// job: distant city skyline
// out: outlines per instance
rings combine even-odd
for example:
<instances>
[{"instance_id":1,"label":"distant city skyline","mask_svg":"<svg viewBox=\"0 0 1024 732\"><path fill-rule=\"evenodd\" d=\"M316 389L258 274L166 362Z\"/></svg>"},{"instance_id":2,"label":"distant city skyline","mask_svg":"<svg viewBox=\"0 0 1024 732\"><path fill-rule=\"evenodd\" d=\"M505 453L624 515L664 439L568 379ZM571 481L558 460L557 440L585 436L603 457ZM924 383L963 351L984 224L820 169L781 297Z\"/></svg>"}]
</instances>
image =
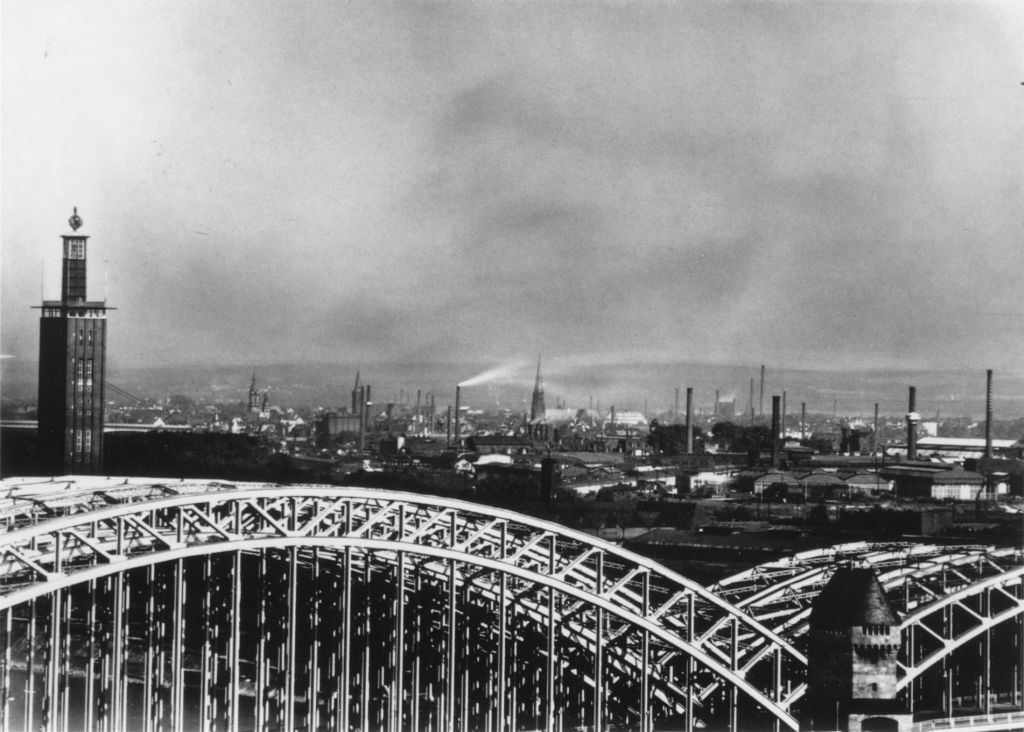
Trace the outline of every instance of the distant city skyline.
<instances>
[{"instance_id":1,"label":"distant city skyline","mask_svg":"<svg viewBox=\"0 0 1024 732\"><path fill-rule=\"evenodd\" d=\"M55 295L68 210L77 205L90 241L90 294L111 304L110 368L160 365L396 362L505 364L545 354L545 364L768 364L771 369L945 369L1021 375L1024 362L1022 207L1024 200L1024 8L1018 3L605 2L575 3L164 2L87 4L16 0L0 5L3 103L0 215L0 369L36 361L39 317L29 307Z\"/></svg>"},{"instance_id":2,"label":"distant city skyline","mask_svg":"<svg viewBox=\"0 0 1024 732\"><path fill-rule=\"evenodd\" d=\"M595 407L640 410L646 402L652 416L673 409L675 388L680 388L680 410L685 401L685 388L694 388L694 410L709 412L717 390L723 403L736 399L737 421L749 420L749 381L755 379L754 407L759 407L759 371L757 365L706 365L683 363L596 365L565 362L554 356L542 365L546 405L554 408L556 398L570 409ZM907 411L908 385L916 385L918 409L926 418L984 417L985 371L813 371L786 369L767 365L764 411L770 411L771 395L787 393L787 415L797 414L803 401L810 413L832 415L834 407L840 417L870 417L877 401L882 414L901 416ZM485 364L462 362L442 364L417 363L337 362L333 363L267 364L256 367L257 390L268 394L270 404L283 407L342 408L349 404L357 368L363 384L372 384L374 402L379 405L397 401L402 393L414 404L416 391L433 396L439 408L454 404L455 385L486 371L495 372ZM203 401L245 404L254 366L239 365L173 366L112 369L109 381L135 396L164 400L175 393ZM480 380L462 388L462 406L492 410L499 407L529 413L537 363L525 359L500 366L495 380ZM994 420L1017 420L1024 414L1024 377L996 371L994 381ZM34 366L8 361L4 369L4 399L26 402L35 400L36 377Z\"/></svg>"}]
</instances>

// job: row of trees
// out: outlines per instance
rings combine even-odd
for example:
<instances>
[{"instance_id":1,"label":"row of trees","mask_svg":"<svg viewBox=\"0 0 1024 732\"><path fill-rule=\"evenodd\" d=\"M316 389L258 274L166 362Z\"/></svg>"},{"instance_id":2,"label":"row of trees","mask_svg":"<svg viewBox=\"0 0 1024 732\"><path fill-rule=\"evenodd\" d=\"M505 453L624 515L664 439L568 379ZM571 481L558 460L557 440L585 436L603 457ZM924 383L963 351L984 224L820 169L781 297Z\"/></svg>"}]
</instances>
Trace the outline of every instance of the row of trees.
<instances>
[{"instance_id":1,"label":"row of trees","mask_svg":"<svg viewBox=\"0 0 1024 732\"><path fill-rule=\"evenodd\" d=\"M713 425L711 432L711 438L720 449L729 452L748 453L771 449L771 429L764 425L743 426L730 422L720 422ZM672 456L686 454L687 441L686 426L681 424L662 425L655 419L651 424L647 442L657 454ZM697 428L693 428L693 452L698 453L704 452L707 444L706 432Z\"/></svg>"}]
</instances>

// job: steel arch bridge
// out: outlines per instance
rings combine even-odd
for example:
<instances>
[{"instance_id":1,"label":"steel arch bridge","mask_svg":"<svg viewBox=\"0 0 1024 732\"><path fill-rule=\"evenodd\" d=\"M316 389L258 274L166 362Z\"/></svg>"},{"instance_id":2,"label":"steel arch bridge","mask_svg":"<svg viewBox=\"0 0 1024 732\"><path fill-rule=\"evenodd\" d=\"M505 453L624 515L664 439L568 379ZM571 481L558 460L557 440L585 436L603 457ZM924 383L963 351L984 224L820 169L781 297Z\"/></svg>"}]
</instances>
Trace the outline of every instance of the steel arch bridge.
<instances>
[{"instance_id":1,"label":"steel arch bridge","mask_svg":"<svg viewBox=\"0 0 1024 732\"><path fill-rule=\"evenodd\" d=\"M1024 710L1024 552L1021 547L955 546L912 543L876 543L858 542L800 553L775 562L766 563L716 582L708 588L753 616L801 649L805 646L811 603L839 565L846 563L874 567L892 605L901 615L902 648L899 657L900 677L897 686L906 696L910 710L936 709L947 717L954 716L957 706L991 713L997 703ZM994 674L993 669L1004 669L1007 674Z\"/></svg>"},{"instance_id":2,"label":"steel arch bridge","mask_svg":"<svg viewBox=\"0 0 1024 732\"><path fill-rule=\"evenodd\" d=\"M126 479L72 478L50 482L0 481L0 648L2 729L206 729L365 730L637 728L795 729L807 661L802 648L807 606L837 560L867 561L885 569L890 592L902 572L906 685L924 695L929 668L946 665L954 650L1009 624L1019 632L1022 600L1019 556L978 548L925 552L910 546L847 545L756 568L707 589L638 555L548 522L456 500L355 488ZM940 594L928 565L950 567Z\"/></svg>"}]
</instances>

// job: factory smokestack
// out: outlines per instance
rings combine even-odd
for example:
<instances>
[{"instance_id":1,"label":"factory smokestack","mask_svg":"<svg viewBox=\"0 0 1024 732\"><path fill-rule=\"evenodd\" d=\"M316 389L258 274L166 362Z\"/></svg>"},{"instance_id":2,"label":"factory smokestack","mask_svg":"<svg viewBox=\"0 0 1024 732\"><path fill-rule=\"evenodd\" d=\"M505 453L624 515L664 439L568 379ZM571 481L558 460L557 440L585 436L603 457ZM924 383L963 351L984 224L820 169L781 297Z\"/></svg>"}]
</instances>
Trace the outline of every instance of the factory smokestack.
<instances>
[{"instance_id":1,"label":"factory smokestack","mask_svg":"<svg viewBox=\"0 0 1024 732\"><path fill-rule=\"evenodd\" d=\"M357 370L355 381L351 396L351 411L354 415L359 412L358 401L360 394L360 372Z\"/></svg>"},{"instance_id":2,"label":"factory smokestack","mask_svg":"<svg viewBox=\"0 0 1024 732\"><path fill-rule=\"evenodd\" d=\"M461 387L457 385L456 389L455 404L454 431L455 445L457 452L461 447L460 416L460 409Z\"/></svg>"},{"instance_id":3,"label":"factory smokestack","mask_svg":"<svg viewBox=\"0 0 1024 732\"><path fill-rule=\"evenodd\" d=\"M713 416L718 416L719 408L719 403L720 393L718 389L716 389L715 394L715 400L713 408Z\"/></svg>"},{"instance_id":4,"label":"factory smokestack","mask_svg":"<svg viewBox=\"0 0 1024 732\"><path fill-rule=\"evenodd\" d=\"M686 390L686 419L685 423L686 435L686 454L693 454L693 437L692 414L692 403L693 389L689 387Z\"/></svg>"},{"instance_id":5,"label":"factory smokestack","mask_svg":"<svg viewBox=\"0 0 1024 732\"><path fill-rule=\"evenodd\" d=\"M356 413L358 414L359 423L358 438L359 450L362 451L365 446L365 408L366 398L365 387L358 387L358 401Z\"/></svg>"},{"instance_id":6,"label":"factory smokestack","mask_svg":"<svg viewBox=\"0 0 1024 732\"><path fill-rule=\"evenodd\" d=\"M879 403L874 403L874 420L872 442L872 454L877 456L878 448L879 413Z\"/></svg>"},{"instance_id":7,"label":"factory smokestack","mask_svg":"<svg viewBox=\"0 0 1024 732\"><path fill-rule=\"evenodd\" d=\"M993 409L993 371L990 369L986 371L986 413L985 436L985 456L987 459L992 457L992 431Z\"/></svg>"},{"instance_id":8,"label":"factory smokestack","mask_svg":"<svg viewBox=\"0 0 1024 732\"><path fill-rule=\"evenodd\" d=\"M780 426L783 440L785 439L786 427L787 401L787 394L785 390L782 393L782 400L781 415Z\"/></svg>"},{"instance_id":9,"label":"factory smokestack","mask_svg":"<svg viewBox=\"0 0 1024 732\"><path fill-rule=\"evenodd\" d=\"M752 377L750 380L750 396L749 400L750 412L751 425L754 425L756 413L753 401L754 397L754 380Z\"/></svg>"},{"instance_id":10,"label":"factory smokestack","mask_svg":"<svg viewBox=\"0 0 1024 732\"><path fill-rule=\"evenodd\" d=\"M920 420L920 416L916 411L916 389L913 385L909 387L908 412L906 416L907 428L907 460L916 460L917 456L916 434L917 426Z\"/></svg>"},{"instance_id":11,"label":"factory smokestack","mask_svg":"<svg viewBox=\"0 0 1024 732\"><path fill-rule=\"evenodd\" d=\"M674 413L673 411L674 416L678 416L679 412L679 387L676 387L675 390Z\"/></svg>"},{"instance_id":12,"label":"factory smokestack","mask_svg":"<svg viewBox=\"0 0 1024 732\"><path fill-rule=\"evenodd\" d=\"M763 417L764 388L765 386L765 365L761 364L760 381L760 387L759 410L758 409L759 416Z\"/></svg>"},{"instance_id":13,"label":"factory smokestack","mask_svg":"<svg viewBox=\"0 0 1024 732\"><path fill-rule=\"evenodd\" d=\"M771 452L772 468L779 468L779 437L780 415L780 404L781 398L777 395L772 395L772 402L771 427Z\"/></svg>"},{"instance_id":14,"label":"factory smokestack","mask_svg":"<svg viewBox=\"0 0 1024 732\"><path fill-rule=\"evenodd\" d=\"M801 434L801 439L802 441L806 439L805 429L806 421L806 403L801 401L801 422L800 426Z\"/></svg>"}]
</instances>

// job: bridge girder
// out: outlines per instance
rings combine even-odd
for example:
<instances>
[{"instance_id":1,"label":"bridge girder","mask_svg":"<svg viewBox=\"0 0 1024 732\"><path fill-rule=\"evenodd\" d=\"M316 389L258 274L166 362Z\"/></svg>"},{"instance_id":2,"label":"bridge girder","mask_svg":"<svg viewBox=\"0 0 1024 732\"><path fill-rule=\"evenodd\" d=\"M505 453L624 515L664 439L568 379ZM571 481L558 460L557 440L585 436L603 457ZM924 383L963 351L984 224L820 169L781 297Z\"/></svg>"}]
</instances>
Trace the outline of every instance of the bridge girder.
<instances>
[{"instance_id":1,"label":"bridge girder","mask_svg":"<svg viewBox=\"0 0 1024 732\"><path fill-rule=\"evenodd\" d=\"M773 665L772 677L782 677L782 664L799 665L805 662L803 655L765 627L694 582L666 570L655 562L554 524L453 500L363 489L304 486L241 488L217 485L215 492L166 495L167 490L127 485L113 501L107 492L97 508L97 492L84 491L74 497L63 495L65 515L42 517L0 536L0 612L73 587L162 562L245 549L293 547L372 550L380 556L421 555L511 577L575 600L563 613L567 627L581 607L605 621L610 631L578 634L584 646L598 650L630 632L643 634L645 650L653 642L663 648L662 658L681 656L693 660L689 670L724 681L736 705L736 694L747 699L783 727L797 728L787 700L774 690L756 686L745 677L755 662L737 663L740 646L753 637L760 648L758 657ZM634 668L650 663L635 643L608 657L615 663ZM646 670L662 694L678 689L652 665ZM693 698L676 701L692 718ZM547 621L563 622L548 609ZM537 605L532 612L543 618L543 609ZM618 619L619 627L611 628L610 618Z\"/></svg>"},{"instance_id":2,"label":"bridge girder","mask_svg":"<svg viewBox=\"0 0 1024 732\"><path fill-rule=\"evenodd\" d=\"M811 604L841 562L874 567L891 601L903 617L899 689L905 690L925 673L983 635L1008 622L1024 619L1020 590L1023 556L1020 548L977 545L952 546L923 544L857 542L824 549L813 550L755 567L714 583L712 588L799 646L807 633ZM919 628L918 643L923 635L935 635L930 626L943 624L935 620L954 606L969 615L977 615L970 603L993 589L1000 591L1008 603L955 634L939 639L939 646L925 655L914 650L914 630ZM792 703L798 702L806 686L800 686L792 697Z\"/></svg>"},{"instance_id":3,"label":"bridge girder","mask_svg":"<svg viewBox=\"0 0 1024 732\"><path fill-rule=\"evenodd\" d=\"M861 542L814 550L749 570L705 588L646 559L558 525L460 501L364 489L184 481L68 478L55 481L0 481L0 518L10 531L0 536L0 613L83 583L92 583L164 561L274 547L290 551L302 546L326 553L369 550L394 567L414 555L423 566L440 561L434 575L444 580L443 563L458 563L468 570L460 582L471 584L479 595L505 608L510 590L501 576L541 588L566 600L558 608L520 593L519 611L538 625L557 625L561 640L604 660L603 673L648 675L644 694L693 717L693 708L725 692L734 708L738 694L768 712L778 725L796 728L791 711L804 695L802 645L811 602L840 561L875 566L891 600L903 614L904 646L900 688L906 688L953 653L1011 620L1024 623L1020 550L979 546L951 547L902 543L872 544ZM934 630L944 612L975 619L948 635ZM690 674L690 692L659 670L679 661ZM585 673L577 680L594 688L594 679ZM933 643L927 652L915 652L915 633L920 647ZM766 668L773 682L765 686Z\"/></svg>"}]
</instances>

